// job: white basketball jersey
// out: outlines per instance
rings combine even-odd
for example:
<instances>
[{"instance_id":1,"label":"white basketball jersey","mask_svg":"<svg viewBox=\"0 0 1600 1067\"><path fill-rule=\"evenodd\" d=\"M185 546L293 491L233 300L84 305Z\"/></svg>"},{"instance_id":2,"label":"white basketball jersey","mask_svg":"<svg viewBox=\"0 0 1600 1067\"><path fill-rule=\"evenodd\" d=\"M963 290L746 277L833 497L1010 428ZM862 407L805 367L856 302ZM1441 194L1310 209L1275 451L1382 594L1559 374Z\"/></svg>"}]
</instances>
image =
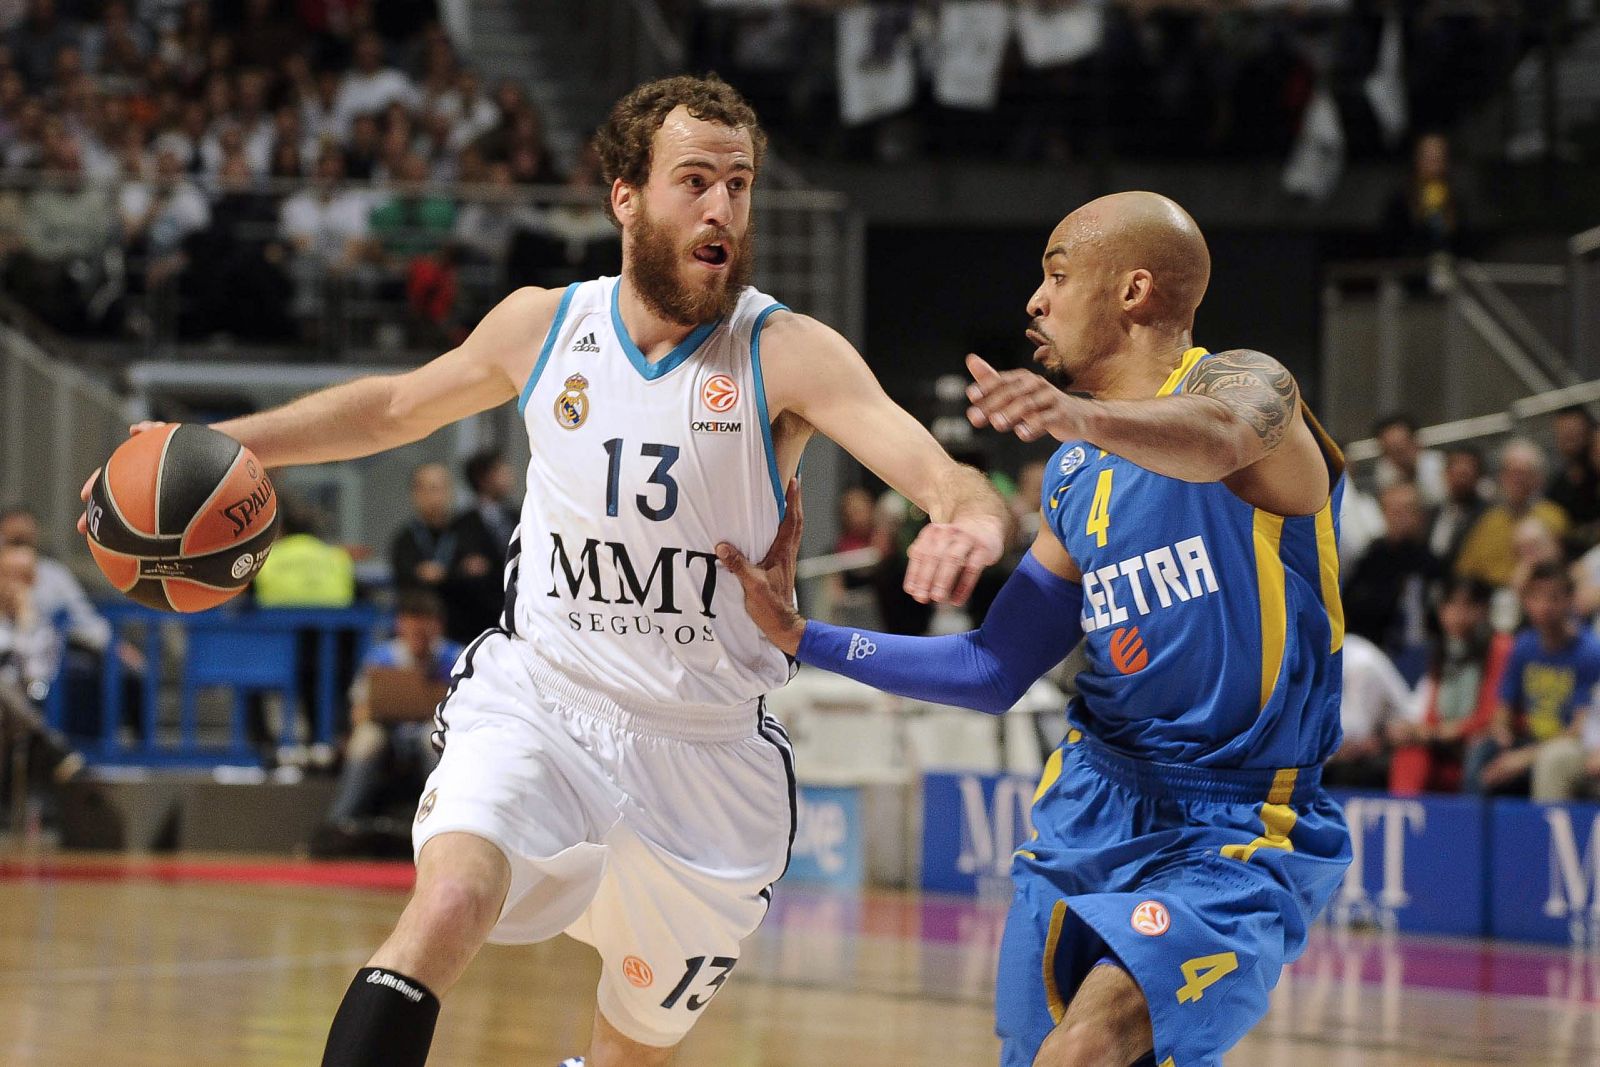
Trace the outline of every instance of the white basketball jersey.
<instances>
[{"instance_id":1,"label":"white basketball jersey","mask_svg":"<svg viewBox=\"0 0 1600 1067\"><path fill-rule=\"evenodd\" d=\"M568 682L604 695L623 707L695 716L739 709L790 678L790 662L750 622L739 583L716 563L715 545L726 540L755 560L764 556L781 520L783 493L772 443L759 358L759 333L769 314L783 306L750 287L728 319L699 327L665 358L650 365L625 330L617 305L618 278L601 278L568 287L519 404L530 439L532 454L518 533L512 541L507 572L508 594L503 625L530 643L537 658Z\"/></svg>"}]
</instances>

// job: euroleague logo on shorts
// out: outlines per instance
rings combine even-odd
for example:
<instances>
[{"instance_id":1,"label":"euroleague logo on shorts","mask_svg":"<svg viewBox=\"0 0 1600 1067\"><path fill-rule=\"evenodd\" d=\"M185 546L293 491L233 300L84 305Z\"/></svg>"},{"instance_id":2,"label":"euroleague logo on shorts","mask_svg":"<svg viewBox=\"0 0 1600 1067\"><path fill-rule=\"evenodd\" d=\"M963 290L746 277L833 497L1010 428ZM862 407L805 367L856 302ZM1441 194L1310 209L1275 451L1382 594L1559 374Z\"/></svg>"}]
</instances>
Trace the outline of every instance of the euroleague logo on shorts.
<instances>
[{"instance_id":1,"label":"euroleague logo on shorts","mask_svg":"<svg viewBox=\"0 0 1600 1067\"><path fill-rule=\"evenodd\" d=\"M1167 932L1171 924L1170 914L1163 904L1154 900L1146 900L1136 906L1130 920L1132 928L1137 932L1147 936L1159 936Z\"/></svg>"},{"instance_id":2,"label":"euroleague logo on shorts","mask_svg":"<svg viewBox=\"0 0 1600 1067\"><path fill-rule=\"evenodd\" d=\"M653 971L647 963L637 956L629 955L624 959L622 967L623 975L632 986L643 989L653 984Z\"/></svg>"},{"instance_id":3,"label":"euroleague logo on shorts","mask_svg":"<svg viewBox=\"0 0 1600 1067\"><path fill-rule=\"evenodd\" d=\"M437 789L429 791L427 795L421 801L416 818L416 822L420 824L426 820L435 808L436 803Z\"/></svg>"},{"instance_id":4,"label":"euroleague logo on shorts","mask_svg":"<svg viewBox=\"0 0 1600 1067\"><path fill-rule=\"evenodd\" d=\"M715 374L707 380L702 389L702 401L707 409L718 414L723 414L733 409L740 397L738 386L730 376L725 374Z\"/></svg>"},{"instance_id":5,"label":"euroleague logo on shorts","mask_svg":"<svg viewBox=\"0 0 1600 1067\"><path fill-rule=\"evenodd\" d=\"M1109 646L1112 663L1121 674L1126 675L1136 673L1149 664L1149 650L1140 635L1138 626L1117 629L1112 633Z\"/></svg>"}]
</instances>

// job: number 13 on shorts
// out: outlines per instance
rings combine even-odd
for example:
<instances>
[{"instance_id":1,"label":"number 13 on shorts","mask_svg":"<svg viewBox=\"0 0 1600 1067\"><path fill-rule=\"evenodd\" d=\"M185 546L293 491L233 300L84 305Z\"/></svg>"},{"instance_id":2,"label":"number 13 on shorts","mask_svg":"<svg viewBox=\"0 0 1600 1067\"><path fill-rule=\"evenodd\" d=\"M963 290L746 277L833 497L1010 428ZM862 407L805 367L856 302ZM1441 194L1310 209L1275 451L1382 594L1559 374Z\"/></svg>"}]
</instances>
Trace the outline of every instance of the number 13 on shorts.
<instances>
[{"instance_id":1,"label":"number 13 on shorts","mask_svg":"<svg viewBox=\"0 0 1600 1067\"><path fill-rule=\"evenodd\" d=\"M709 966L715 973L704 980L703 997L698 994L688 996L685 1006L692 1013L703 1008L724 982L737 962L736 958L719 956L709 959ZM663 1009L672 1009L690 988L707 964L707 956L685 959L686 971L674 989L660 1004Z\"/></svg>"}]
</instances>

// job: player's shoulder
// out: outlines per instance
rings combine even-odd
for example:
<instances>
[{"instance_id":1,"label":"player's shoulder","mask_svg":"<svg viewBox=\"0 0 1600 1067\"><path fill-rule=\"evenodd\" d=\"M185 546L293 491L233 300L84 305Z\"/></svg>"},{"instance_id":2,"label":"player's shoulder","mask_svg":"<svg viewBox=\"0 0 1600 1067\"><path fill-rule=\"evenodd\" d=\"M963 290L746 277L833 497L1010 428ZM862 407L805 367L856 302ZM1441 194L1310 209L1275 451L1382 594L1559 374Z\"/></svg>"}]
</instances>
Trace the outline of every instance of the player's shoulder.
<instances>
[{"instance_id":1,"label":"player's shoulder","mask_svg":"<svg viewBox=\"0 0 1600 1067\"><path fill-rule=\"evenodd\" d=\"M853 352L853 348L845 338L831 327L811 316L794 311L786 306L778 305L763 319L760 341L763 353L774 352L785 354L796 352L819 351L824 354L841 348Z\"/></svg>"},{"instance_id":2,"label":"player's shoulder","mask_svg":"<svg viewBox=\"0 0 1600 1067\"><path fill-rule=\"evenodd\" d=\"M1294 377L1282 363L1271 355L1254 349L1233 348L1207 354L1196 362L1183 383L1184 391L1206 395L1243 386L1258 386L1263 382L1273 385L1276 390L1288 394L1297 389Z\"/></svg>"}]
</instances>

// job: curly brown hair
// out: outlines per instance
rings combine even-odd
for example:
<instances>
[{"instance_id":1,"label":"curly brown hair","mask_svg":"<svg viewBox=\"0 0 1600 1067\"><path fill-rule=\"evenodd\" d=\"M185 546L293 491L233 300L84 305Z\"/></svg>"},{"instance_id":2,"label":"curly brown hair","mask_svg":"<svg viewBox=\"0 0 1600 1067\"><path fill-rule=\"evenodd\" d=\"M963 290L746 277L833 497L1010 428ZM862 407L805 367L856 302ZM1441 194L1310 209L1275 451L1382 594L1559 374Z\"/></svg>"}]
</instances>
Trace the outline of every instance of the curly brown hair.
<instances>
[{"instance_id":1,"label":"curly brown hair","mask_svg":"<svg viewBox=\"0 0 1600 1067\"><path fill-rule=\"evenodd\" d=\"M609 189L617 178L636 188L644 185L650 177L654 136L669 112L682 105L695 118L749 131L752 140L755 167L759 170L766 146L766 136L753 109L737 91L712 72L703 77L683 75L656 80L635 88L615 104L607 119L594 136L607 193L605 210L614 223L619 223L610 204Z\"/></svg>"}]
</instances>

